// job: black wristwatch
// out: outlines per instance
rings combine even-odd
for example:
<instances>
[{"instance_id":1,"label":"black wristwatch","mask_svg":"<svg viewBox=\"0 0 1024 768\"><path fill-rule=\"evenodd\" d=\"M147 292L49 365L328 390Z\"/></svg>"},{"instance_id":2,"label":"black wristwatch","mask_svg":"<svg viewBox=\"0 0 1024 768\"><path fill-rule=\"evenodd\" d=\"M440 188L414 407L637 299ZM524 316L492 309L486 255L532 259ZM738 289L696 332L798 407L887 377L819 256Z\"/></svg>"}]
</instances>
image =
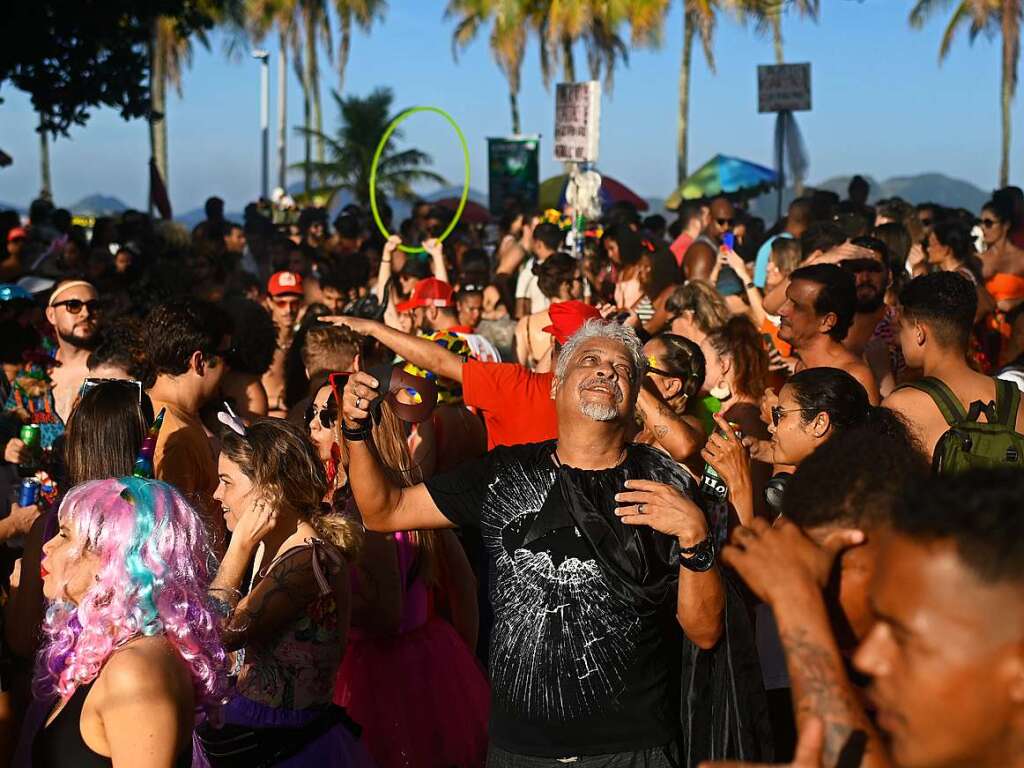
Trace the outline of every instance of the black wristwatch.
<instances>
[{"instance_id":1,"label":"black wristwatch","mask_svg":"<svg viewBox=\"0 0 1024 768\"><path fill-rule=\"evenodd\" d=\"M678 566L694 572L706 572L714 566L716 553L713 536L710 532L706 538L693 547L679 547Z\"/></svg>"}]
</instances>

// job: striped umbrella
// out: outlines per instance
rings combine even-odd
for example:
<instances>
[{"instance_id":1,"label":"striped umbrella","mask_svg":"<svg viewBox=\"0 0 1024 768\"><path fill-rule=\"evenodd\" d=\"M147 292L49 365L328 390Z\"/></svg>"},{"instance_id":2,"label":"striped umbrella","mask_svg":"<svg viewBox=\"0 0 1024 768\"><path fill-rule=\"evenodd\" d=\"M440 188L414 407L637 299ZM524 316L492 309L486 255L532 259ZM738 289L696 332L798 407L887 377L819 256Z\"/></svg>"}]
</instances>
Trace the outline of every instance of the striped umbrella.
<instances>
[{"instance_id":1,"label":"striped umbrella","mask_svg":"<svg viewBox=\"0 0 1024 768\"><path fill-rule=\"evenodd\" d=\"M750 198L758 195L778 185L778 174L773 170L742 159L721 155L716 155L684 181L682 185L666 200L666 207L674 210L684 201L706 199L722 195L733 197Z\"/></svg>"}]
</instances>

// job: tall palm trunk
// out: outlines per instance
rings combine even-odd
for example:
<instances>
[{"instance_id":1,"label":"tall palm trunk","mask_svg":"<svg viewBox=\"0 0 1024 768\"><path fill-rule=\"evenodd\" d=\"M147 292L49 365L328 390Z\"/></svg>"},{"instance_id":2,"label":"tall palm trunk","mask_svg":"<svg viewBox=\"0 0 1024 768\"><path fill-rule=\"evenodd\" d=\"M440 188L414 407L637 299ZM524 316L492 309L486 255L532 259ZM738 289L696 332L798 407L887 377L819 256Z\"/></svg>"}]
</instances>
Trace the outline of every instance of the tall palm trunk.
<instances>
[{"instance_id":1,"label":"tall palm trunk","mask_svg":"<svg viewBox=\"0 0 1024 768\"><path fill-rule=\"evenodd\" d=\"M312 126L312 104L314 85L314 72L316 65L316 35L315 22L312 12L307 8L305 15L305 27L304 31L305 43L303 77L304 107L304 126L308 127ZM304 138L304 192L307 196L312 188L312 138L307 131Z\"/></svg>"},{"instance_id":2,"label":"tall palm trunk","mask_svg":"<svg viewBox=\"0 0 1024 768\"><path fill-rule=\"evenodd\" d=\"M156 18L153 22L150 45L150 89L151 93L150 116L150 129L151 153L158 171L169 194L168 158L166 111L167 107L166 99L167 64L165 46L161 43L160 19ZM153 210L151 201L149 210Z\"/></svg>"},{"instance_id":3,"label":"tall palm trunk","mask_svg":"<svg viewBox=\"0 0 1024 768\"><path fill-rule=\"evenodd\" d=\"M343 94L347 64L347 60L350 52L351 44L351 13L343 11L340 14L340 38L338 52L338 93Z\"/></svg>"},{"instance_id":4,"label":"tall palm trunk","mask_svg":"<svg viewBox=\"0 0 1024 768\"><path fill-rule=\"evenodd\" d=\"M287 155L286 151L287 137L287 84L288 48L285 34L281 30L279 38L278 77L277 88L278 92L277 113L277 137L278 187L287 192L286 178L287 168Z\"/></svg>"},{"instance_id":5,"label":"tall palm trunk","mask_svg":"<svg viewBox=\"0 0 1024 768\"><path fill-rule=\"evenodd\" d=\"M509 95L512 123L512 129L513 135L518 136L521 132L521 125L518 101L518 95L516 91L510 88L509 91Z\"/></svg>"},{"instance_id":6,"label":"tall palm trunk","mask_svg":"<svg viewBox=\"0 0 1024 768\"><path fill-rule=\"evenodd\" d=\"M42 116L40 114L40 124L39 128L40 138L40 156L41 186L40 197L49 200L53 200L50 169L50 159L49 150L48 133L43 126Z\"/></svg>"},{"instance_id":7,"label":"tall palm trunk","mask_svg":"<svg viewBox=\"0 0 1024 768\"><path fill-rule=\"evenodd\" d=\"M563 63L563 68L564 78L566 82L576 82L576 75L573 48L573 40L569 37L564 37L562 41Z\"/></svg>"},{"instance_id":8,"label":"tall palm trunk","mask_svg":"<svg viewBox=\"0 0 1024 768\"><path fill-rule=\"evenodd\" d=\"M1020 35L1020 0L1003 0L1001 19L1002 45L1002 81L1001 85L1002 135L1000 174L1000 186L1004 187L1008 184L1010 169L1011 129L1011 109L1016 83L1016 70L1019 57Z\"/></svg>"},{"instance_id":9,"label":"tall palm trunk","mask_svg":"<svg viewBox=\"0 0 1024 768\"><path fill-rule=\"evenodd\" d=\"M784 64L784 56L782 30L782 24L781 9L772 15L771 20L775 60L776 64Z\"/></svg>"},{"instance_id":10,"label":"tall palm trunk","mask_svg":"<svg viewBox=\"0 0 1024 768\"><path fill-rule=\"evenodd\" d=\"M695 30L693 20L684 8L683 19L683 45L679 79L679 108L677 142L677 183L681 185L687 176L688 124L688 109L693 43Z\"/></svg>"}]
</instances>

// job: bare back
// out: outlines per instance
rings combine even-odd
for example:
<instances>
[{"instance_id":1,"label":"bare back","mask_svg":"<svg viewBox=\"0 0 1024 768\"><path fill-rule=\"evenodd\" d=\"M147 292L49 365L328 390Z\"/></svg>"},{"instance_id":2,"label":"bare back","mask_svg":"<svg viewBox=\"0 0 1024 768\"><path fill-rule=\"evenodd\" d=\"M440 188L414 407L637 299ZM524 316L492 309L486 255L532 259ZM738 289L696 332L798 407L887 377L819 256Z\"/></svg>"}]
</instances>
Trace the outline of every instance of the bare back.
<instances>
[{"instance_id":1,"label":"bare back","mask_svg":"<svg viewBox=\"0 0 1024 768\"><path fill-rule=\"evenodd\" d=\"M939 439L950 427L931 397L927 393L908 387L896 390L884 401L883 405L897 412L903 417L929 457L933 455ZM944 381L954 393L965 411L969 410L971 402L980 401L984 403L993 402L996 396L996 387L994 379L968 369L953 379ZM1019 407L1016 416L1016 431L1024 435L1024 407ZM986 414L982 413L978 420L986 421Z\"/></svg>"}]
</instances>

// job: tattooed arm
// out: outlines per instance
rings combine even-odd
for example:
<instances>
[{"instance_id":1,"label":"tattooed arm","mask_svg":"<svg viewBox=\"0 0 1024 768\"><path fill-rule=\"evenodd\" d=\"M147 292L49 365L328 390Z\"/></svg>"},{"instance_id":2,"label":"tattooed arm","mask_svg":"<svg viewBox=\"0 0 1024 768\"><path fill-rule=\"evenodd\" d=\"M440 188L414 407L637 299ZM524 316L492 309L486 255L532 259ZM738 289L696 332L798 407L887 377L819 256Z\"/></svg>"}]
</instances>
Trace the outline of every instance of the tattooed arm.
<instances>
[{"instance_id":1,"label":"tattooed arm","mask_svg":"<svg viewBox=\"0 0 1024 768\"><path fill-rule=\"evenodd\" d=\"M654 436L658 443L675 461L682 462L694 457L702 448L707 438L698 420L676 414L653 389L653 385L646 384L640 388L637 404L637 409L647 428Z\"/></svg>"},{"instance_id":2,"label":"tattooed arm","mask_svg":"<svg viewBox=\"0 0 1024 768\"><path fill-rule=\"evenodd\" d=\"M842 657L833 635L822 589L841 550L864 542L862 531L840 529L830 534L822 547L811 540L794 524L782 518L774 527L759 519L754 519L749 526L734 531L732 541L722 552L722 561L734 568L757 595L772 608L786 656L798 726L802 728L813 716L823 720L825 736L822 765L828 768L888 768L890 764L878 734L865 712L854 687L847 676Z\"/></svg>"}]
</instances>

